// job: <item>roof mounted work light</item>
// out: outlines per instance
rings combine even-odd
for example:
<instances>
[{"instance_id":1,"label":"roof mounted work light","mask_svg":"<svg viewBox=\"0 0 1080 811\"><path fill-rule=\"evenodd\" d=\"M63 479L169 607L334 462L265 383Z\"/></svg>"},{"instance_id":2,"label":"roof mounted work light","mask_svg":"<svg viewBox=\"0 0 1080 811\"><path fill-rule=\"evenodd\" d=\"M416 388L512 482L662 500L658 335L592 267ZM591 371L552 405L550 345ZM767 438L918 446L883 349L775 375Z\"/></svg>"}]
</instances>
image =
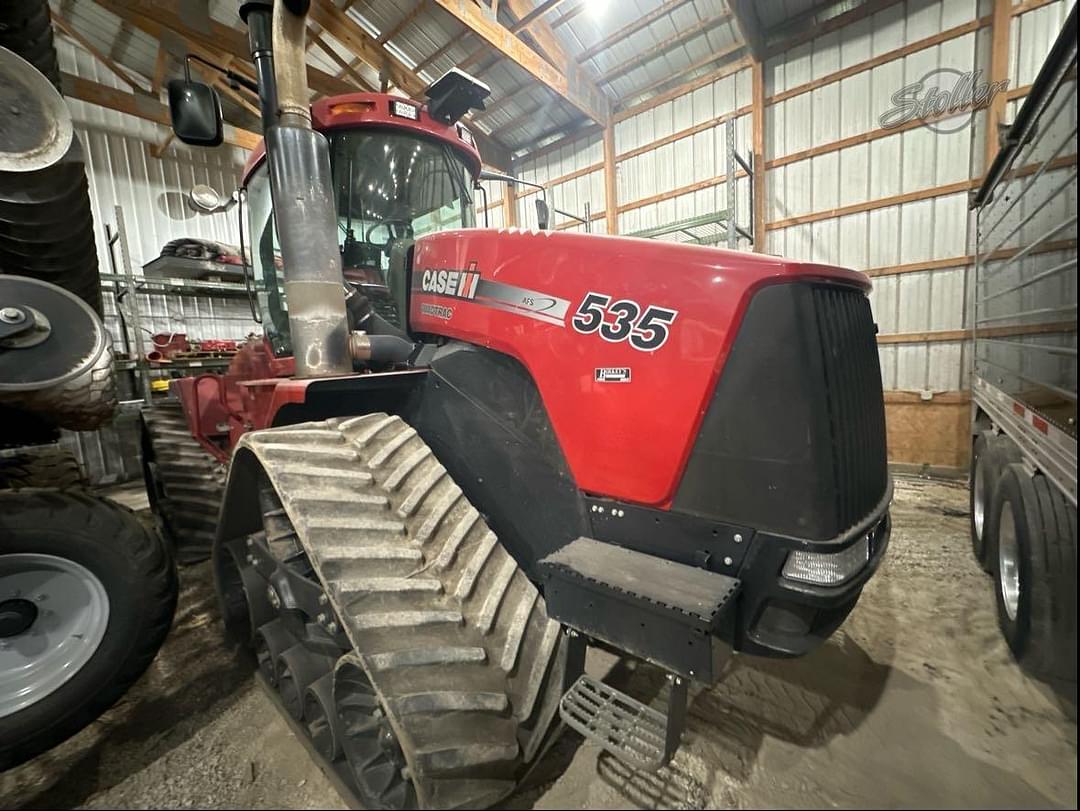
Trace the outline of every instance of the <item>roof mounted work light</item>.
<instances>
[{"instance_id":1,"label":"roof mounted work light","mask_svg":"<svg viewBox=\"0 0 1080 811\"><path fill-rule=\"evenodd\" d=\"M466 112L473 109L484 110L484 101L490 94L490 87L457 68L453 68L427 88L425 94L429 101L428 112L432 118L446 124L456 123Z\"/></svg>"}]
</instances>

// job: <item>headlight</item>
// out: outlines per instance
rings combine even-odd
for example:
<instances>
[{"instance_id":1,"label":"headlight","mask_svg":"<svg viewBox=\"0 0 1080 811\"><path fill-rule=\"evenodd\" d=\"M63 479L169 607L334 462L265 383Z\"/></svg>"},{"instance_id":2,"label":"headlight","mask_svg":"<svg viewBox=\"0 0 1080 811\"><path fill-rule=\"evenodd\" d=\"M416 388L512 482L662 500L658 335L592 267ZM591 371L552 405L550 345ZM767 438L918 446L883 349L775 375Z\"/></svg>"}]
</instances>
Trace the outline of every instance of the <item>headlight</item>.
<instances>
[{"instance_id":1,"label":"headlight","mask_svg":"<svg viewBox=\"0 0 1080 811\"><path fill-rule=\"evenodd\" d=\"M863 536L860 540L840 552L831 553L813 552L797 550L790 553L782 570L783 577L789 580L827 586L839 585L856 575L869 561L869 536Z\"/></svg>"}]
</instances>

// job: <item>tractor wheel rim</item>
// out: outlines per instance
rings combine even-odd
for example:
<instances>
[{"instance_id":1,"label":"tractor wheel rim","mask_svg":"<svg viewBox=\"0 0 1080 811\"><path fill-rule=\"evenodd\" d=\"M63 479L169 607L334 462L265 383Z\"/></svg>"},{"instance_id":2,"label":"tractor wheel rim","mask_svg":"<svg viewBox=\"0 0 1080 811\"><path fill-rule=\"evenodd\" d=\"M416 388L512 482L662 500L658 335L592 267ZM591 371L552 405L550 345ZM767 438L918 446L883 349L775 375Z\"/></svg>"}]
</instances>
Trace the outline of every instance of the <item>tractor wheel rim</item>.
<instances>
[{"instance_id":1,"label":"tractor wheel rim","mask_svg":"<svg viewBox=\"0 0 1080 811\"><path fill-rule=\"evenodd\" d=\"M1007 501L1002 504L1000 523L998 531L998 575L1003 605L1010 621L1016 621L1020 594L1019 549L1013 510L1011 504Z\"/></svg>"},{"instance_id":2,"label":"tractor wheel rim","mask_svg":"<svg viewBox=\"0 0 1080 811\"><path fill-rule=\"evenodd\" d=\"M0 718L14 714L44 699L76 675L93 656L100 646L108 625L110 606L107 592L98 577L82 565L66 558L36 553L0 554L0 603L5 606L6 634L0 638Z\"/></svg>"}]
</instances>

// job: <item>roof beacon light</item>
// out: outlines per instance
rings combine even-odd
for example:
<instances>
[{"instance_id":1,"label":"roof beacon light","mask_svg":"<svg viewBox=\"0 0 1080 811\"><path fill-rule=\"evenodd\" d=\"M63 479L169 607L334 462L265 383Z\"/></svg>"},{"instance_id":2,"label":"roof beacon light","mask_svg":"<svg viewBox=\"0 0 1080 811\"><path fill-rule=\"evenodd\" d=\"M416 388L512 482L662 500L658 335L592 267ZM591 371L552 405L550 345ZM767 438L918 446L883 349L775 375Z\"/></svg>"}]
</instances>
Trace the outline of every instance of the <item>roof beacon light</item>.
<instances>
[{"instance_id":1,"label":"roof beacon light","mask_svg":"<svg viewBox=\"0 0 1080 811\"><path fill-rule=\"evenodd\" d=\"M490 87L457 68L453 68L426 89L425 94L429 100L428 111L432 118L445 124L453 124L471 109L484 110L484 101L490 94Z\"/></svg>"}]
</instances>

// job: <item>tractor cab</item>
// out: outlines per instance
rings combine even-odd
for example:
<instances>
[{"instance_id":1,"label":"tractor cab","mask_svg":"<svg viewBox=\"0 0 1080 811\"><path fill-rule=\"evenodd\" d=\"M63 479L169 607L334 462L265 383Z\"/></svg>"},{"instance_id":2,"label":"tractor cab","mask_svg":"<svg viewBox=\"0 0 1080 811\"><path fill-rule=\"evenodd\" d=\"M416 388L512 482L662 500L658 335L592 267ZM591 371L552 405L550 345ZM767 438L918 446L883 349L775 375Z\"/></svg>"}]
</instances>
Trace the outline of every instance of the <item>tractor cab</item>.
<instances>
[{"instance_id":1,"label":"tractor cab","mask_svg":"<svg viewBox=\"0 0 1080 811\"><path fill-rule=\"evenodd\" d=\"M480 158L468 129L457 123L443 123L431 115L428 106L385 94L356 94L317 101L312 107L313 127L329 139L338 242L347 294L362 294L377 314L395 327L403 327L405 268L414 239L436 232L476 226L473 192L480 171ZM262 148L255 151L244 174L245 209L243 238L266 335L276 356L291 355L288 314L284 291L285 276L274 218L268 166Z\"/></svg>"}]
</instances>

